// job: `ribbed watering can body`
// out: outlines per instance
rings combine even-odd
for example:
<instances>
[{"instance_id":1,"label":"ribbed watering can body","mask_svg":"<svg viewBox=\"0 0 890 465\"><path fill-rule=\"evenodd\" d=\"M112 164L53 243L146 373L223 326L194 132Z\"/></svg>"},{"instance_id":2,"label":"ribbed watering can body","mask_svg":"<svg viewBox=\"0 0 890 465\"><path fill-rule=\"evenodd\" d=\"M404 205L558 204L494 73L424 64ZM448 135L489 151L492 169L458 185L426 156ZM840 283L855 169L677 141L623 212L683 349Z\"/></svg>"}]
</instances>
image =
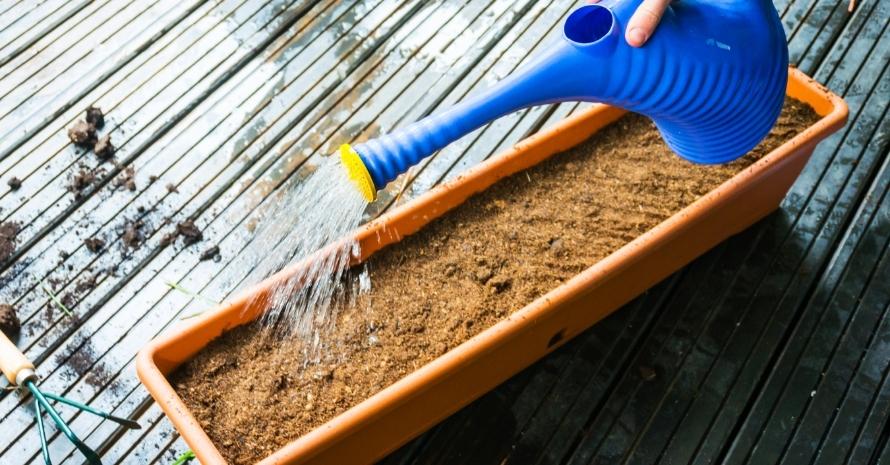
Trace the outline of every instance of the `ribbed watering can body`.
<instances>
[{"instance_id":1,"label":"ribbed watering can body","mask_svg":"<svg viewBox=\"0 0 890 465\"><path fill-rule=\"evenodd\" d=\"M503 115L534 105L571 101L602 102L643 114L653 119L667 144L680 156L697 163L724 163L751 151L768 133L782 109L787 81L788 52L781 22L771 0L677 0L666 12L656 32L642 48L633 48L624 41L624 28L642 0L616 0L582 6L572 12L564 23L562 37L516 72L493 87L441 113L435 114L393 133L353 146L378 190L424 158L462 136Z\"/></svg>"}]
</instances>

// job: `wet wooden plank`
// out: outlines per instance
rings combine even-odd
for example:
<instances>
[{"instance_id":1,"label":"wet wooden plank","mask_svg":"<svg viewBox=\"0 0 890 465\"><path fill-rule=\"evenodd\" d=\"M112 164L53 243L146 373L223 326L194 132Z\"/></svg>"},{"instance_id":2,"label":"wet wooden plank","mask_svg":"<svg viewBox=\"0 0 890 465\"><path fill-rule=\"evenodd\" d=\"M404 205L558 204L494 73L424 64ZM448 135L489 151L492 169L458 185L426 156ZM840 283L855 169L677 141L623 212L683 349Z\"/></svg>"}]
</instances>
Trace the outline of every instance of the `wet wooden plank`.
<instances>
[{"instance_id":1,"label":"wet wooden plank","mask_svg":"<svg viewBox=\"0 0 890 465\"><path fill-rule=\"evenodd\" d=\"M55 29L0 68L0 107L4 110L0 115L0 132L6 140L3 149L10 143L29 131L28 121L35 118L35 112L52 110L65 86L58 84L53 88L52 82L64 82L69 86L80 79L84 69L92 68L111 59L107 53L114 50L114 46L103 46L104 43L125 44L132 34L124 26L142 28L144 20L137 20L145 12L151 17L158 14L153 10L164 10L170 5L158 4L152 5L119 2L104 5L99 1L82 8L63 25Z\"/></svg>"},{"instance_id":2,"label":"wet wooden plank","mask_svg":"<svg viewBox=\"0 0 890 465\"><path fill-rule=\"evenodd\" d=\"M28 267L22 270L21 275L16 275L16 279L19 284L17 291L33 293L33 287L23 287L24 282L33 286L57 269L56 256L63 250L72 255L68 263L85 267L93 263L96 258L81 247L81 240L96 234L96 229L106 226L105 221L121 219L116 217L127 205L133 203L132 193L115 191L108 189L101 198L86 199L86 206L79 209L67 219L67 223L53 230L51 234L40 239L39 245L48 245L49 248L38 248L37 259ZM123 256L116 249L99 257L108 261L121 260ZM142 187L148 185L148 174L163 174L161 170L151 173L143 173L137 180ZM128 148L124 140L119 149L119 155L127 156ZM137 206L131 204L127 215L136 215ZM106 206L99 213L95 212L96 205ZM64 192L64 185L55 187ZM162 185L153 187L166 191ZM98 262L105 267L111 264ZM35 335L42 334L35 328ZM59 193L64 196L70 196L69 193ZM43 263L42 268L35 268ZM149 133L145 138L151 138ZM47 258L41 261L42 256ZM91 158L90 162L96 163ZM156 156L151 160L157 160Z\"/></svg>"},{"instance_id":3,"label":"wet wooden plank","mask_svg":"<svg viewBox=\"0 0 890 465\"><path fill-rule=\"evenodd\" d=\"M886 119L887 91L870 94L874 88L869 86L869 81L881 83L879 89L886 89L888 75L886 70L887 54L879 50L887 50L886 24L882 37L863 68L850 67L855 83L850 86L846 96L855 112L852 125L830 170L826 171L820 183L823 191L829 186L840 184L845 170L840 168L857 164L859 168L847 182L851 185L847 192L830 200L838 208L846 209L849 215L849 209L855 207L855 200L851 199L854 189L859 191L858 198L868 186L868 180L882 158L886 156L886 136L878 136L887 132ZM763 428L775 428L774 424L779 418L767 418L771 413L771 405L782 392L771 388L771 382L780 382L786 376L773 371L766 385L739 433L738 445L730 457L737 460L743 457L741 452L750 447ZM826 227L834 229L844 224L836 209L827 220ZM830 254L831 246L816 243L817 251L826 255ZM778 441L780 435L767 438ZM837 82L838 76L834 75L831 82ZM878 143L869 144L872 138ZM883 66L883 73L876 76Z\"/></svg>"},{"instance_id":4,"label":"wet wooden plank","mask_svg":"<svg viewBox=\"0 0 890 465\"><path fill-rule=\"evenodd\" d=\"M819 287L808 304L809 308L775 369L776 377L787 376L781 404L774 409L777 415L792 415L797 418L784 447L784 459L791 463L837 463L867 461L880 437L876 426L888 420L886 399L890 391L880 389L886 381L890 360L886 348L888 313L890 306L890 199L887 194L890 177L890 159L885 159L882 169L867 195L844 241L827 273L826 285ZM852 459L854 448L860 457ZM812 386L808 396L805 388ZM811 366L816 372L807 372Z\"/></svg>"},{"instance_id":5,"label":"wet wooden plank","mask_svg":"<svg viewBox=\"0 0 890 465\"><path fill-rule=\"evenodd\" d=\"M57 341L49 340L48 344L58 343L57 342ZM7 422L3 422L4 426L5 426L9 423ZM9 400L9 398L5 399L3 400ZM3 437L6 438L6 436ZM68 245L70 245L69 243ZM78 242L79 244L79 241Z\"/></svg>"},{"instance_id":6,"label":"wet wooden plank","mask_svg":"<svg viewBox=\"0 0 890 465\"><path fill-rule=\"evenodd\" d=\"M226 62L229 66L235 65L242 57L250 55L250 48L238 44L253 39L260 40L269 37L265 34L255 35L260 28L275 18L266 16L278 7L270 2L261 8L254 6L237 9L232 13L237 20L238 27L228 32L230 22L222 18L190 49L194 54L181 54L163 68L138 92L131 93L122 105L138 114L142 119L138 121L124 121L108 129L119 134L127 129L127 125L134 124L140 129L119 143L117 158L123 164L127 164L163 133L177 116L195 103L194 97L213 88L216 79L227 72ZM18 254L22 253L32 246L34 242L57 226L82 204L83 200L64 201L72 197L65 185L54 178L47 185L21 205L16 212L16 219L25 225ZM121 170L115 167L97 181L96 186L101 187ZM87 156L78 160L94 170L98 164L94 157ZM74 151L72 147L62 144L56 151ZM106 105L111 111L111 117L115 118L115 106ZM97 188L93 188L83 194L86 199ZM300 11L303 7L297 6L295 10Z\"/></svg>"},{"instance_id":7,"label":"wet wooden plank","mask_svg":"<svg viewBox=\"0 0 890 465\"><path fill-rule=\"evenodd\" d=\"M71 240L67 241L67 243L63 243L62 245L67 248L69 248L69 249L66 250L71 250L69 247L72 245L72 241L75 245L80 245L80 240L75 239L77 238L71 238L76 240L71 241ZM52 269L53 264L49 264L51 265L48 265L50 270ZM116 257L115 258L119 260L120 258L120 256ZM115 211L111 211L110 213L115 213ZM89 258L87 261L88 265L89 263ZM34 290L32 289L31 289L32 291Z\"/></svg>"},{"instance_id":8,"label":"wet wooden plank","mask_svg":"<svg viewBox=\"0 0 890 465\"><path fill-rule=\"evenodd\" d=\"M0 66L5 64L32 46L42 37L46 35L65 22L74 14L86 5L87 1L69 2L56 0L52 1L29 2L27 6L11 4L0 16L0 60Z\"/></svg>"}]
</instances>

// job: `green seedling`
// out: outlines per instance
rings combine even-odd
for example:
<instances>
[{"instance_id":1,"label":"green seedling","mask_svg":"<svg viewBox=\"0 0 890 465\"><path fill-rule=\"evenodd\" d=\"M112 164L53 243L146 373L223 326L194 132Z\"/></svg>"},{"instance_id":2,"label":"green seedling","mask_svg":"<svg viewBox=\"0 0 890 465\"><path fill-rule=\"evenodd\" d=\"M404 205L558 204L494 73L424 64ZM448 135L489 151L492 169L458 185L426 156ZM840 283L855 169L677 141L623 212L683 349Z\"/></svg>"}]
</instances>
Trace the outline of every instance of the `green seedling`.
<instances>
[{"instance_id":1,"label":"green seedling","mask_svg":"<svg viewBox=\"0 0 890 465\"><path fill-rule=\"evenodd\" d=\"M196 458L196 457L193 451L189 450L181 454L177 458L171 465L183 465L188 463L192 460Z\"/></svg>"},{"instance_id":2,"label":"green seedling","mask_svg":"<svg viewBox=\"0 0 890 465\"><path fill-rule=\"evenodd\" d=\"M221 303L214 300L185 288L177 283L168 281L164 283L172 289L180 292L194 299L200 300L210 305L218 305ZM188 319L199 315L203 313L203 310L182 317L181 319Z\"/></svg>"},{"instance_id":3,"label":"green seedling","mask_svg":"<svg viewBox=\"0 0 890 465\"><path fill-rule=\"evenodd\" d=\"M52 290L44 283L40 283L43 290L48 296L52 303L69 317L74 317L73 312L65 306Z\"/></svg>"}]
</instances>

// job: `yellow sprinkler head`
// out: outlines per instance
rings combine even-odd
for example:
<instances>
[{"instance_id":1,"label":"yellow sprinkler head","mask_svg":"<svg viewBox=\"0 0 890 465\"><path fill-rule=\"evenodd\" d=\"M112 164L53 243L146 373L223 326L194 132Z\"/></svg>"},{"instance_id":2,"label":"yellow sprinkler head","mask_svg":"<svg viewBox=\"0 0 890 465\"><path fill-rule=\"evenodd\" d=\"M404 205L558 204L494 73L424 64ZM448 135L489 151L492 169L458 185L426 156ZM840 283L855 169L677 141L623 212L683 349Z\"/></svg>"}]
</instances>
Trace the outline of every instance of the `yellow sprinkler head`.
<instances>
[{"instance_id":1,"label":"yellow sprinkler head","mask_svg":"<svg viewBox=\"0 0 890 465\"><path fill-rule=\"evenodd\" d=\"M372 179L368 170L358 153L348 144L344 144L340 146L340 153L342 162L347 172L349 178L362 195L369 203L376 200L377 192Z\"/></svg>"}]
</instances>

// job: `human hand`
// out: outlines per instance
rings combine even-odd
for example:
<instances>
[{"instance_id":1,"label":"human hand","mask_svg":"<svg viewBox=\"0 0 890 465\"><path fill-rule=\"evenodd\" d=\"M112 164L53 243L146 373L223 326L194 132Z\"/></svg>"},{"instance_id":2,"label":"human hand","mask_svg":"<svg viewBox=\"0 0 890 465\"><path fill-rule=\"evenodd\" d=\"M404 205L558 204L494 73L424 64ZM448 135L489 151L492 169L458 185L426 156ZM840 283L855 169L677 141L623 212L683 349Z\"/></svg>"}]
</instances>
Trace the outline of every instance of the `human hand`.
<instances>
[{"instance_id":1,"label":"human hand","mask_svg":"<svg viewBox=\"0 0 890 465\"><path fill-rule=\"evenodd\" d=\"M630 46L637 47L642 47L654 32L667 8L672 0L644 0L631 18L626 28L625 39ZM592 0L592 3L597 3L601 0Z\"/></svg>"}]
</instances>

